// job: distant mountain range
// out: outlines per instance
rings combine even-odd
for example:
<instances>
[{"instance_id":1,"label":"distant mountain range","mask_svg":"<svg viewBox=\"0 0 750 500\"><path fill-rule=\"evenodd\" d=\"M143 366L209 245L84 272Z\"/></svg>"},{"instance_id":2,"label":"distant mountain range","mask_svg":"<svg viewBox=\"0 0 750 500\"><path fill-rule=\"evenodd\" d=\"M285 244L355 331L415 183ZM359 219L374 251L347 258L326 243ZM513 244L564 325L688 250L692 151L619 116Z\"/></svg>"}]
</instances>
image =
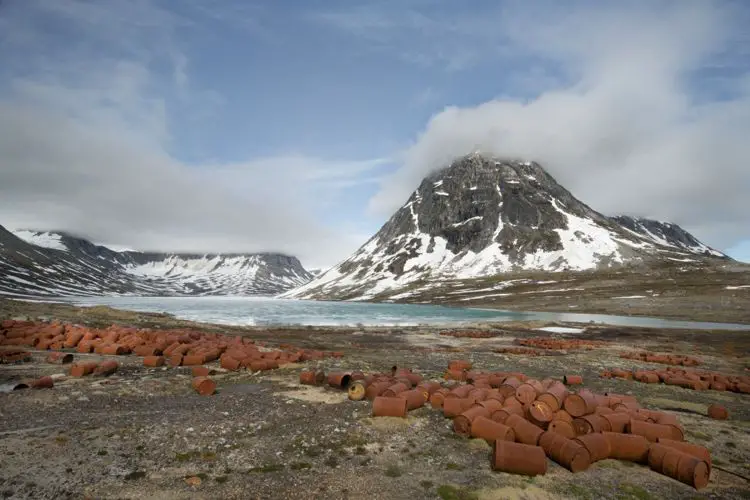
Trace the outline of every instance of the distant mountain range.
<instances>
[{"instance_id":1,"label":"distant mountain range","mask_svg":"<svg viewBox=\"0 0 750 500\"><path fill-rule=\"evenodd\" d=\"M350 300L368 300L391 295L417 281L474 278L517 271L540 270L546 271L585 270L635 264L648 265L666 261L687 262L722 259L729 260L726 255L706 245L675 224L626 216L609 217L597 212L576 198L535 162L515 161L477 154L473 154L458 159L449 166L428 176L404 204L377 233L351 256L306 284L282 294L281 297Z\"/></svg>"},{"instance_id":2,"label":"distant mountain range","mask_svg":"<svg viewBox=\"0 0 750 500\"><path fill-rule=\"evenodd\" d=\"M274 253L240 254L214 254L150 253L109 248L63 232L9 231L0 226L0 295L37 296L155 295L160 296L226 295L259 295L292 298L349 300L378 300L392 296L416 282L429 283L434 280L477 278L518 271L571 271L632 265L648 266L657 263L731 260L726 255L706 245L675 224L627 216L608 217L591 209L555 181L538 163L510 160L474 154L457 159L450 165L428 176L383 227L351 256L329 270L305 270L297 258Z\"/></svg>"},{"instance_id":3,"label":"distant mountain range","mask_svg":"<svg viewBox=\"0 0 750 500\"><path fill-rule=\"evenodd\" d=\"M117 251L62 232L40 232L25 230L11 232L0 226L0 295L13 296L68 296L129 295L182 296L223 295L258 295L273 296L305 283L314 278L295 257L273 253L243 254L199 254L147 253L127 250Z\"/></svg>"}]
</instances>

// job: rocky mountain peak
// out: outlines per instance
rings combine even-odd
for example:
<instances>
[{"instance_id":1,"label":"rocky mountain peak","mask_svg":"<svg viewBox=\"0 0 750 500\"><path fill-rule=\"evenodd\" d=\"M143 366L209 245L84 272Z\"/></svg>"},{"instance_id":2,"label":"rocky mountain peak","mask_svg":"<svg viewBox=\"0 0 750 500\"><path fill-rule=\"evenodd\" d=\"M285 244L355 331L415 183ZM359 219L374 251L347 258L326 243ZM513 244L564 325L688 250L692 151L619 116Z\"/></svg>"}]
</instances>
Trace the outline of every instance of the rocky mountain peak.
<instances>
[{"instance_id":1,"label":"rocky mountain peak","mask_svg":"<svg viewBox=\"0 0 750 500\"><path fill-rule=\"evenodd\" d=\"M570 217L583 218L605 227L613 226L611 221L576 199L538 164L534 162L508 160L474 154L456 160L452 165L427 176L407 202L380 231L374 238L389 241L394 250L399 236L411 234L430 235L430 245L440 244L435 238L445 240L445 249L457 255L464 251L478 253L492 245L497 245L510 262L517 262L522 254L532 251L555 251L563 248L560 230L570 231ZM420 238L413 238L411 246L419 245ZM620 235L629 240L631 235Z\"/></svg>"},{"instance_id":2,"label":"rocky mountain peak","mask_svg":"<svg viewBox=\"0 0 750 500\"><path fill-rule=\"evenodd\" d=\"M625 226L617 219L600 214L576 198L536 162L501 158L474 153L460 158L427 176L404 204L371 239L349 258L307 284L283 295L290 297L347 298L368 299L385 291L397 289L417 280L478 277L523 270L542 270L551 271L592 269L662 258L684 259L686 253L693 257L704 252L669 240L661 241Z\"/></svg>"}]
</instances>

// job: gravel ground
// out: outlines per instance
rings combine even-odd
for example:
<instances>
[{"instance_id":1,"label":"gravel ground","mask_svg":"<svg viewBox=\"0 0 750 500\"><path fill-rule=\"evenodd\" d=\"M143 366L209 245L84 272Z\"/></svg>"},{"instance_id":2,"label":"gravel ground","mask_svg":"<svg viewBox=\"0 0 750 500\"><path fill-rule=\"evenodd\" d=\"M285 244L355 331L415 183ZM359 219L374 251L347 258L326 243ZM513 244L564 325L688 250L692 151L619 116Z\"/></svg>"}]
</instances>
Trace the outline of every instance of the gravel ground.
<instances>
[{"instance_id":1,"label":"gravel ground","mask_svg":"<svg viewBox=\"0 0 750 500\"><path fill-rule=\"evenodd\" d=\"M414 283L411 295L399 298L397 302L424 302L469 307L493 308L520 311L539 311L641 316L693 321L750 324L750 265L733 262L710 266L666 265L644 271L609 270L578 272L534 273L530 272L467 280L443 281L426 285ZM388 300L388 294L382 294L377 300Z\"/></svg>"},{"instance_id":2,"label":"gravel ground","mask_svg":"<svg viewBox=\"0 0 750 500\"><path fill-rule=\"evenodd\" d=\"M660 367L653 364L618 358L623 349L649 349L699 357L707 368L731 374L746 374L750 341L748 332L707 332L591 327L584 333L558 336L608 340L609 344L601 349L535 357L494 354L492 348L511 346L517 338L551 335L531 330L535 325L511 324L493 330L500 335L486 340L439 336L440 328L342 329L312 328L263 330L200 326L303 347L343 351L346 357L298 364L263 373L221 371L214 376L219 390L212 396L200 396L191 390L189 368L145 368L136 356L116 356L122 367L112 377L67 378L63 367L43 363L44 353L36 352L32 363L0 366L0 384L46 374L59 376L53 389L0 393L0 494L7 498L223 498L417 499L520 498L658 499L669 498L750 499L750 456L750 395L692 390L597 377L603 368ZM698 491L644 467L614 460L599 461L585 472L572 474L550 460L547 475L530 478L491 471L487 443L458 437L440 411L427 407L410 412L407 419L371 417L371 403L349 401L344 392L328 387L299 386L299 374L303 369L387 371L394 365L408 367L428 378L439 378L450 359L470 359L477 369L519 371L533 377L560 377L566 373L582 374L587 388L636 395L644 406L678 414L689 440L710 448L715 465L708 488ZM72 317L97 324L119 323L175 326L170 317L95 310L89 318L85 309L55 306L42 312L49 317ZM707 405L720 402L731 412L729 421L715 421L705 417ZM104 357L76 354L77 359Z\"/></svg>"}]
</instances>

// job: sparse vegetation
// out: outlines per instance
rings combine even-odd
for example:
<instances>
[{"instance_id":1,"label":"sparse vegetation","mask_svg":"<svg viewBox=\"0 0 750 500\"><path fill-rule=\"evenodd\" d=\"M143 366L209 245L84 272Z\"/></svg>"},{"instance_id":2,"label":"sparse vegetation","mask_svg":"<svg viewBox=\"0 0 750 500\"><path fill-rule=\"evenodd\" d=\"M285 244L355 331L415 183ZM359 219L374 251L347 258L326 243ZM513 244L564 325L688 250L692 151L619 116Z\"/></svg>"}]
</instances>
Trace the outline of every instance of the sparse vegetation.
<instances>
[{"instance_id":1,"label":"sparse vegetation","mask_svg":"<svg viewBox=\"0 0 750 500\"><path fill-rule=\"evenodd\" d=\"M189 452L179 453L179 452L175 454L175 460L179 461L180 462L184 462L189 461L199 456L200 456L200 452L196 451L187 451Z\"/></svg>"},{"instance_id":2,"label":"sparse vegetation","mask_svg":"<svg viewBox=\"0 0 750 500\"><path fill-rule=\"evenodd\" d=\"M477 500L478 496L474 493L464 488L460 488L452 485L441 485L437 490L439 497L443 500Z\"/></svg>"},{"instance_id":3,"label":"sparse vegetation","mask_svg":"<svg viewBox=\"0 0 750 500\"><path fill-rule=\"evenodd\" d=\"M606 459L597 462L596 465L597 468L605 469L609 469L618 468L619 464L619 461L611 459Z\"/></svg>"},{"instance_id":4,"label":"sparse vegetation","mask_svg":"<svg viewBox=\"0 0 750 500\"><path fill-rule=\"evenodd\" d=\"M125 475L124 479L127 480L134 480L141 479L147 476L145 471L134 471Z\"/></svg>"},{"instance_id":5,"label":"sparse vegetation","mask_svg":"<svg viewBox=\"0 0 750 500\"><path fill-rule=\"evenodd\" d=\"M698 440L709 441L711 440L711 436L703 432L692 429L686 429L686 434L693 438Z\"/></svg>"},{"instance_id":6,"label":"sparse vegetation","mask_svg":"<svg viewBox=\"0 0 750 500\"><path fill-rule=\"evenodd\" d=\"M391 477L400 477L403 473L400 467L396 464L389 464L384 473L386 476Z\"/></svg>"},{"instance_id":7,"label":"sparse vegetation","mask_svg":"<svg viewBox=\"0 0 750 500\"><path fill-rule=\"evenodd\" d=\"M271 464L268 464L256 467L249 468L247 471L249 473L270 473L279 471L284 470L284 465L275 463Z\"/></svg>"},{"instance_id":8,"label":"sparse vegetation","mask_svg":"<svg viewBox=\"0 0 750 500\"><path fill-rule=\"evenodd\" d=\"M322 455L322 450L318 447L313 446L305 449L304 454L309 457L313 458Z\"/></svg>"},{"instance_id":9,"label":"sparse vegetation","mask_svg":"<svg viewBox=\"0 0 750 500\"><path fill-rule=\"evenodd\" d=\"M617 495L618 500L655 500L657 497L652 496L651 494L639 486L627 483L620 483Z\"/></svg>"},{"instance_id":10,"label":"sparse vegetation","mask_svg":"<svg viewBox=\"0 0 750 500\"><path fill-rule=\"evenodd\" d=\"M595 500L601 497L595 493L596 492L584 486L574 483L568 483L565 487L567 493L572 497L578 500Z\"/></svg>"}]
</instances>

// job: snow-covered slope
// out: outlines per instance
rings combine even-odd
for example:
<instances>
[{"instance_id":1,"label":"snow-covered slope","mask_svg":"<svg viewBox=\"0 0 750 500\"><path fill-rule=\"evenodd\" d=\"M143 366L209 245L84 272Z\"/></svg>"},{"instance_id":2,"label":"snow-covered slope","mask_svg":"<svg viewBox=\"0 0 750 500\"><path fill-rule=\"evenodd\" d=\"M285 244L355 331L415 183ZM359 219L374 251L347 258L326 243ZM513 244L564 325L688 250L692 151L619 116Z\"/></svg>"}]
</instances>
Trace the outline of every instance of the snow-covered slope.
<instances>
[{"instance_id":1,"label":"snow-covered slope","mask_svg":"<svg viewBox=\"0 0 750 500\"><path fill-rule=\"evenodd\" d=\"M62 242L62 237L60 234L51 232L41 232L26 230L18 230L13 232L14 235L28 243L40 247L66 251L67 247Z\"/></svg>"},{"instance_id":2,"label":"snow-covered slope","mask_svg":"<svg viewBox=\"0 0 750 500\"><path fill-rule=\"evenodd\" d=\"M692 253L723 258L727 258L726 255L706 245L698 240L692 235L676 224L638 217L626 216L616 216L611 218L627 229L633 231L659 245L666 247L670 247Z\"/></svg>"},{"instance_id":3,"label":"snow-covered slope","mask_svg":"<svg viewBox=\"0 0 750 500\"><path fill-rule=\"evenodd\" d=\"M125 250L118 251L63 233L20 230L11 233L0 226L0 295L41 296L100 295L126 294L155 295L275 295L305 283L313 278L294 257L270 253L251 254L201 255L146 253Z\"/></svg>"},{"instance_id":4,"label":"snow-covered slope","mask_svg":"<svg viewBox=\"0 0 750 500\"><path fill-rule=\"evenodd\" d=\"M560 185L538 163L506 160L474 154L456 160L452 165L425 178L407 201L375 235L350 257L303 286L285 293L280 297L367 300L386 292L392 294L415 281L472 278L525 270L561 271L566 270L584 270L661 259L688 260L701 257L706 246L677 244L669 234L661 233L663 241L624 226L617 219L606 217L582 203Z\"/></svg>"}]
</instances>

